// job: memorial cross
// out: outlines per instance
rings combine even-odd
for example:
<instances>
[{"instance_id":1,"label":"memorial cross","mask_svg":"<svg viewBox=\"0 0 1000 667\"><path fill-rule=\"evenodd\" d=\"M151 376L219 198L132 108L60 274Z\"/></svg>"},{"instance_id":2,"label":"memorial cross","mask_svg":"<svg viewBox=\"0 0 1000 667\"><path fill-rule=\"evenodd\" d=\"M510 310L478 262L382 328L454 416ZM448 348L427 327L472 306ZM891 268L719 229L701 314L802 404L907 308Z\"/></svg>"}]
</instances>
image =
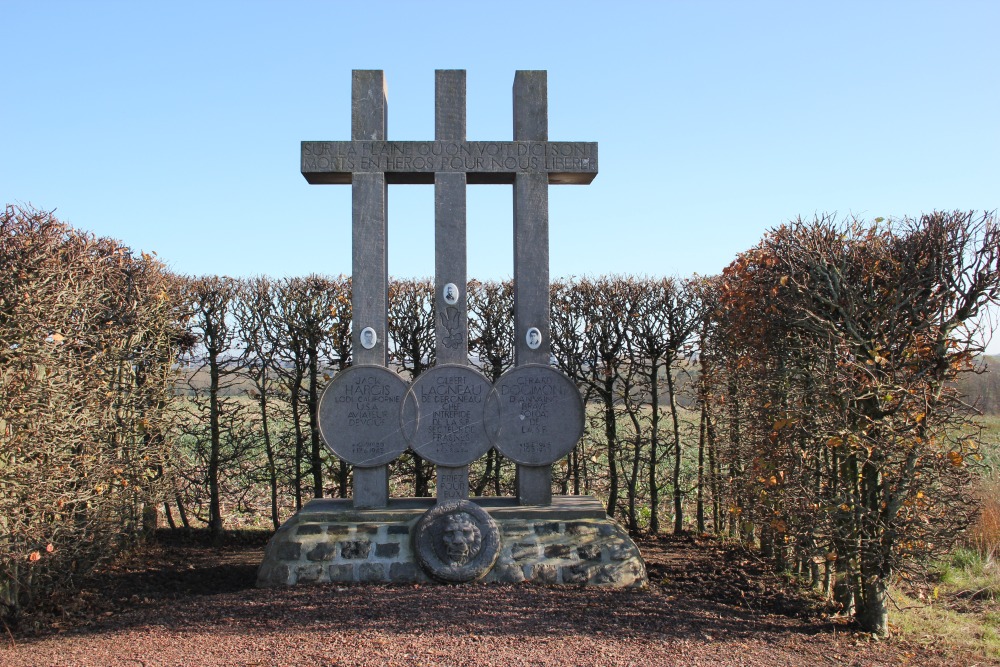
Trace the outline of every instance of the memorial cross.
<instances>
[{"instance_id":1,"label":"memorial cross","mask_svg":"<svg viewBox=\"0 0 1000 667\"><path fill-rule=\"evenodd\" d=\"M515 366L549 365L551 351L549 336L548 184L589 184L599 171L596 142L548 142L547 81L546 71L516 71L513 89L514 109L514 141L466 141L465 70L436 71L435 141L388 141L386 137L386 97L383 71L354 70L352 80L352 141L303 141L301 147L301 172L309 184L352 184L352 270L353 346L355 364L386 366L387 297L387 184L435 184L435 284L436 350L438 366L425 373L449 372L462 382L477 382L475 370L459 368L468 365L466 289L466 184L513 184L514 192ZM355 466L355 506L380 508L388 503L388 476L385 464ZM551 500L551 465L517 465L518 493L520 504L549 504ZM468 465L446 460L438 465L438 499L468 497ZM364 382L388 382L384 378L367 375ZM398 388L385 385L383 393L392 394Z\"/></svg>"}]
</instances>

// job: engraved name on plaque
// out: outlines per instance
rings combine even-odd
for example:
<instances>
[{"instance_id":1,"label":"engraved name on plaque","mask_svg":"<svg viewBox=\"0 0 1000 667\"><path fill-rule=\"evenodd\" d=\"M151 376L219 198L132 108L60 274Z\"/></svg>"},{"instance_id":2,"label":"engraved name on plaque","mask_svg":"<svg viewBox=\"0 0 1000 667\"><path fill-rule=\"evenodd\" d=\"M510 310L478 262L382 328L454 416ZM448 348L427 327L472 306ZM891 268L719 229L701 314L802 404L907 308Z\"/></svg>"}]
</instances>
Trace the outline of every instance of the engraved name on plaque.
<instances>
[{"instance_id":1,"label":"engraved name on plaque","mask_svg":"<svg viewBox=\"0 0 1000 667\"><path fill-rule=\"evenodd\" d=\"M406 395L403 408L403 430L412 450L434 464L449 468L466 466L485 454L492 445L485 426L485 405L492 388L487 378L471 367L457 364L443 364L424 372L411 386Z\"/></svg>"},{"instance_id":2,"label":"engraved name on plaque","mask_svg":"<svg viewBox=\"0 0 1000 667\"><path fill-rule=\"evenodd\" d=\"M332 452L346 462L359 467L373 467L387 464L406 451L407 443L400 430L400 414L402 402L407 390L407 384L396 374L380 366L353 366L337 374L321 395L319 409L319 425L322 438Z\"/></svg>"}]
</instances>

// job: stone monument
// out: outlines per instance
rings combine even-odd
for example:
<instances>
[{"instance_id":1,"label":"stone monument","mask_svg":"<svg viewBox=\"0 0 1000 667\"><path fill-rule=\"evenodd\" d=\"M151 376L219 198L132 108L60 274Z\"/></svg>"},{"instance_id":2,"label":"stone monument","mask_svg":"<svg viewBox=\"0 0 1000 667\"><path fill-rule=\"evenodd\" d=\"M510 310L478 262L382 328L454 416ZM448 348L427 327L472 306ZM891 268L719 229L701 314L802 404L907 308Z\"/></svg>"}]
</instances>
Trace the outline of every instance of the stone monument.
<instances>
[{"instance_id":1,"label":"stone monument","mask_svg":"<svg viewBox=\"0 0 1000 667\"><path fill-rule=\"evenodd\" d=\"M571 451L583 432L584 408L577 386L549 363L548 185L589 184L597 174L597 143L548 141L547 74L543 71L518 71L514 77L514 141L466 141L466 78L464 70L437 70L434 141L388 141L386 135L386 95L383 71L355 70L352 79L352 141L303 141L300 168L308 183L352 185L352 320L353 366L334 377L321 398L319 416L321 435L333 453L354 466L353 499L314 499L281 527L269 544L257 578L261 586L331 581L491 581L640 586L646 582L645 567L633 542L593 497L551 496L551 465ZM409 385L387 367L387 185L399 183L435 185L435 307L437 364ZM469 363L466 294L466 188L468 184L513 184L515 365L493 384ZM387 464L409 448L437 466L437 499L389 498ZM468 466L494 446L517 465L517 498L469 498Z\"/></svg>"}]
</instances>

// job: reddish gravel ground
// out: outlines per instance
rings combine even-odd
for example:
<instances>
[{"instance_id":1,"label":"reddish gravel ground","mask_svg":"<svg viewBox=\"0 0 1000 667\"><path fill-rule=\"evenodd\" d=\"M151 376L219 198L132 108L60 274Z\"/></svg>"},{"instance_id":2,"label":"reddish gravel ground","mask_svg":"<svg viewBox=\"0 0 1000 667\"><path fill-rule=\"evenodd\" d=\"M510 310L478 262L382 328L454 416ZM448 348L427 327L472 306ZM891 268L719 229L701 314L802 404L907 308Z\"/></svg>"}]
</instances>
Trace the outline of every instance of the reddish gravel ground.
<instances>
[{"instance_id":1,"label":"reddish gravel ground","mask_svg":"<svg viewBox=\"0 0 1000 667\"><path fill-rule=\"evenodd\" d=\"M501 585L443 586L320 586L261 591L252 587L266 537L249 538L217 550L164 533L154 543L95 576L81 595L55 603L48 614L25 619L0 648L0 665L7 667L55 665L610 665L758 666L983 665L982 660L934 652L896 640L875 641L825 614L746 551L710 540L674 537L639 542L650 572L651 587L641 591Z\"/></svg>"}]
</instances>

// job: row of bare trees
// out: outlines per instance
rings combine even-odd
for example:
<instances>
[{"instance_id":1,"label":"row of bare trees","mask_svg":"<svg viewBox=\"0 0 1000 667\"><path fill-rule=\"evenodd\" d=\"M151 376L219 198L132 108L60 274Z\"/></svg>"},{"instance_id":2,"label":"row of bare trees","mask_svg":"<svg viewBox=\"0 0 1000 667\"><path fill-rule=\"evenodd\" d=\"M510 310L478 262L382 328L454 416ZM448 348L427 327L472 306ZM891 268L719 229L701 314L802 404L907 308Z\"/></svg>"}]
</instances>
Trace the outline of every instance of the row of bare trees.
<instances>
[{"instance_id":1,"label":"row of bare trees","mask_svg":"<svg viewBox=\"0 0 1000 667\"><path fill-rule=\"evenodd\" d=\"M897 221L799 221L773 231L715 278L670 279L615 276L562 281L551 285L553 359L586 396L588 428L576 450L555 466L553 483L561 493L595 493L634 532L660 532L666 518L675 530L726 533L753 543L788 567L799 568L877 632L885 631L887 582L949 546L976 511L971 488L977 456L975 424L954 383L980 353L975 323L984 308L1000 300L1000 238L994 217L954 213ZM46 214L9 206L0 221L0 400L0 528L0 601L14 609L44 580L70 579L109 544L140 533L142 513L157 505L171 526L207 525L218 538L226 521L261 516L274 527L311 497L349 494L351 469L323 448L315 415L325 383L351 363L349 278L319 276L283 279L171 276L154 258L75 232ZM434 364L434 294L430 280L400 280L390 283L389 353L392 366L411 381ZM510 283L473 281L468 287L470 359L494 381L513 364L513 294ZM478 495L513 493L514 467L493 450L471 468L471 489ZM434 490L433 467L410 453L391 465L392 495L431 495Z\"/></svg>"},{"instance_id":2,"label":"row of bare trees","mask_svg":"<svg viewBox=\"0 0 1000 667\"><path fill-rule=\"evenodd\" d=\"M188 465L177 468L176 492L166 507L168 521L173 521L172 504L187 525L189 510L219 535L222 530L222 497L254 515L252 493L268 488L271 522L276 528L285 514L300 507L306 498L348 494L350 468L325 452L316 422L318 400L327 381L350 363L350 279L311 276L277 281L264 278L246 280L212 277L189 280L185 291L190 330L199 343L184 356L185 396L176 403L182 414L175 434ZM669 509L676 530L683 528L685 496L696 481L681 454L689 426L679 404L678 374L687 372L701 316L703 282L613 277L563 282L552 286L554 358L599 409L590 412L591 427L581 446L558 467L555 482L562 492L595 493L606 499L610 515L622 513L631 530L659 530L663 490L670 491ZM430 280L391 281L389 305L389 354L392 367L412 381L435 362L434 294ZM468 286L470 357L494 381L513 364L513 305L511 283L472 281ZM394 495L431 495L434 487L434 467L410 452L390 466ZM472 468L471 489L477 494L512 494L514 466L492 450Z\"/></svg>"}]
</instances>

